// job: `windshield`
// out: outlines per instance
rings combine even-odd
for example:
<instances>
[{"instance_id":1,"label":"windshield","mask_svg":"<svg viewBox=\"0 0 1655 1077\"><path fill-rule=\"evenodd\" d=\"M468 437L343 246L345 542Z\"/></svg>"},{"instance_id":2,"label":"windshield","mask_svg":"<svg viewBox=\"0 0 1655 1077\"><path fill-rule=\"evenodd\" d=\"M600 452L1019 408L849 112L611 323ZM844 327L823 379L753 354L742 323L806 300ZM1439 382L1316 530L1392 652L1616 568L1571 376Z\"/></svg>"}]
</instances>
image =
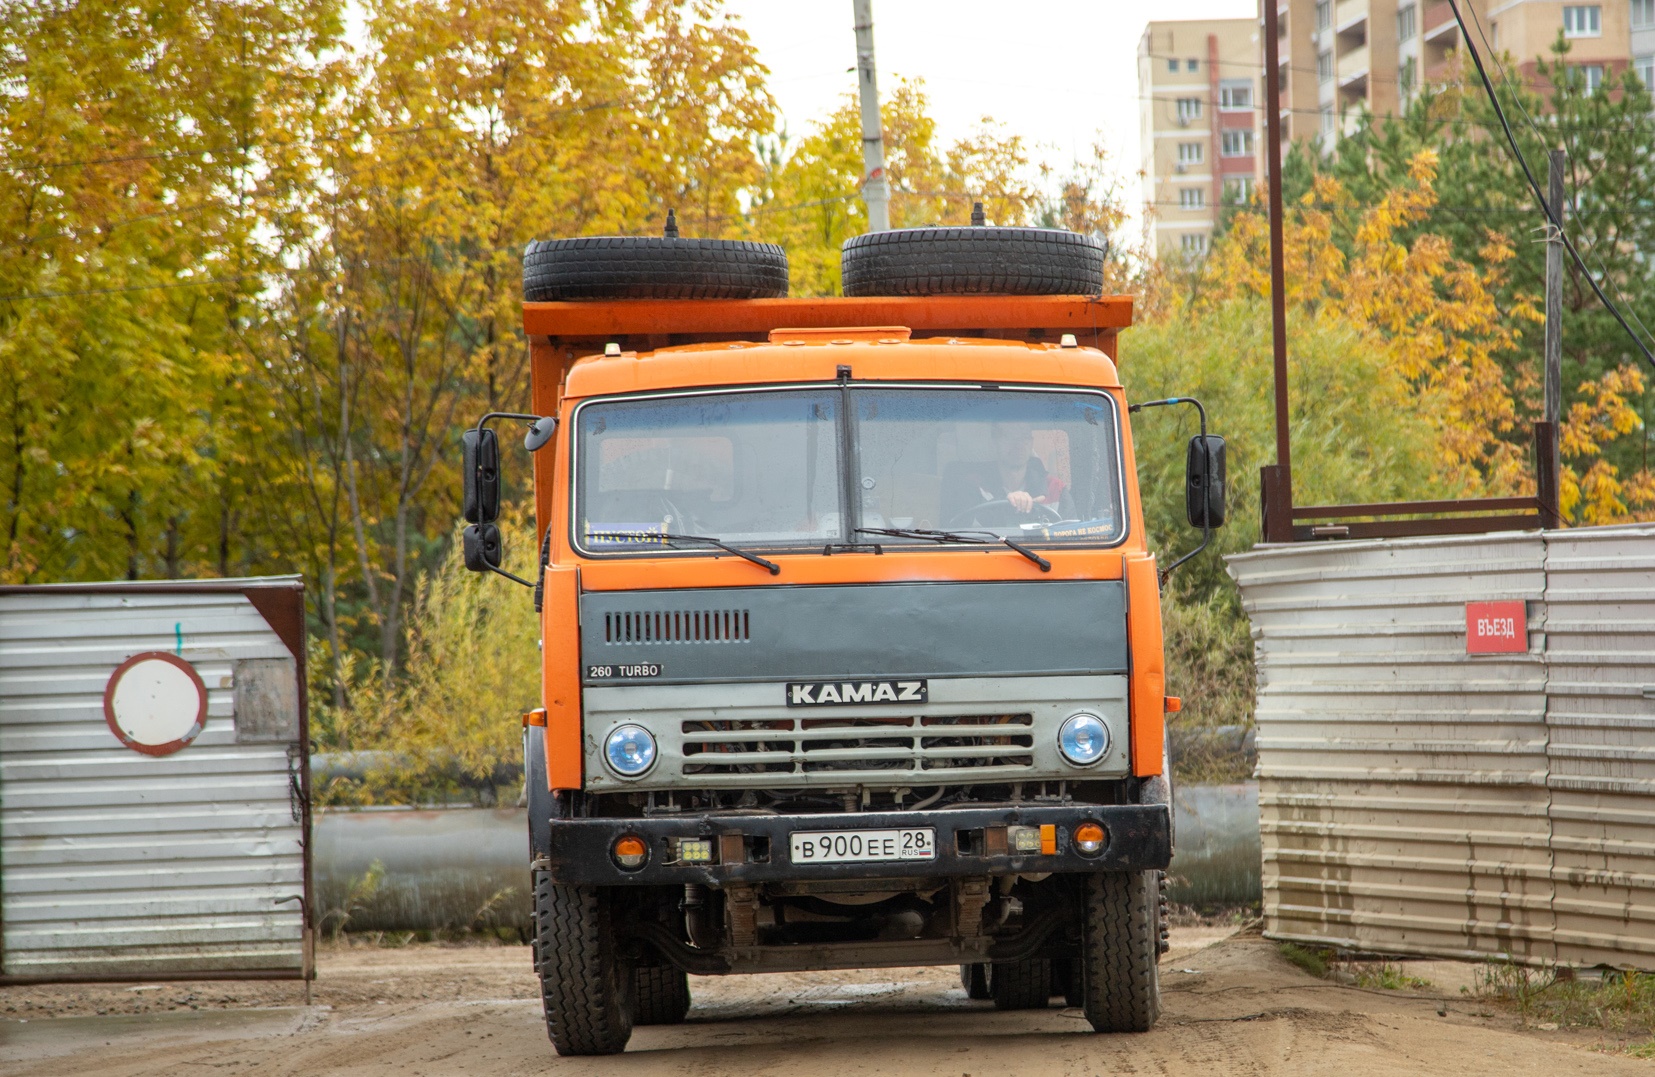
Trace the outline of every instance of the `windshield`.
<instances>
[{"instance_id":1,"label":"windshield","mask_svg":"<svg viewBox=\"0 0 1655 1077\"><path fill-rule=\"evenodd\" d=\"M856 529L960 531L985 540L1108 545L1124 535L1117 425L1113 400L1101 393L1003 389L853 387L743 392L590 402L577 411L577 542L587 552L610 553L678 543L665 535L704 536L747 547L926 541L922 536L870 535Z\"/></svg>"}]
</instances>

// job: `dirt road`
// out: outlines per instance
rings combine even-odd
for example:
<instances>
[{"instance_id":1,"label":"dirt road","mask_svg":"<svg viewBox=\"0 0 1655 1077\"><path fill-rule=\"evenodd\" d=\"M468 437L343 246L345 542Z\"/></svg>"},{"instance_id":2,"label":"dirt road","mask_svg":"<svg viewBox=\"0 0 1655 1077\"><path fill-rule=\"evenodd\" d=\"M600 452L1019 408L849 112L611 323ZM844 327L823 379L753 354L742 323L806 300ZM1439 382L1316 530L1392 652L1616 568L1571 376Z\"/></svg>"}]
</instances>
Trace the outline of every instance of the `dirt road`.
<instances>
[{"instance_id":1,"label":"dirt road","mask_svg":"<svg viewBox=\"0 0 1655 1077\"><path fill-rule=\"evenodd\" d=\"M1211 929L1183 929L1173 933L1174 948L1163 964L1164 1016L1156 1031L1142 1036L1093 1036L1073 1009L1003 1014L965 998L952 969L922 969L691 979L696 1001L685 1026L638 1029L625 1056L595 1059L558 1059L546 1040L527 952L518 947L324 950L313 1006L306 1009L297 985L240 983L0 989L0 1074L99 1077L176 1074L439 1077L450 1075L609 1074L996 1077L1006 1074L1339 1074L1655 1074L1650 1062L1602 1052L1597 1033L1525 1029L1513 1013L1457 992L1470 973L1458 965L1431 966L1433 987L1412 993L1359 989L1318 981L1286 962L1266 939Z\"/></svg>"}]
</instances>

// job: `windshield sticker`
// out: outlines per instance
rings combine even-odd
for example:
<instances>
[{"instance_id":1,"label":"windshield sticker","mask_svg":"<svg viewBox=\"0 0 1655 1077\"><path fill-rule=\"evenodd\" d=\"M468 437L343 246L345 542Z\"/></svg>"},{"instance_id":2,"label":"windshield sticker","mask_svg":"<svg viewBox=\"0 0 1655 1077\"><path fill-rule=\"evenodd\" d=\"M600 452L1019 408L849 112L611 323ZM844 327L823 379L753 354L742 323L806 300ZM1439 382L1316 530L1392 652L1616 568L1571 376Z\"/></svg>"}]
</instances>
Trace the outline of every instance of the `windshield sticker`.
<instances>
[{"instance_id":1,"label":"windshield sticker","mask_svg":"<svg viewBox=\"0 0 1655 1077\"><path fill-rule=\"evenodd\" d=\"M790 682L786 684L786 703L788 707L878 704L893 703L924 703L928 701L928 681L922 680L877 680L802 682Z\"/></svg>"},{"instance_id":2,"label":"windshield sticker","mask_svg":"<svg viewBox=\"0 0 1655 1077\"><path fill-rule=\"evenodd\" d=\"M665 545L666 522L632 522L598 523L587 522L583 544L588 548L596 548L608 546Z\"/></svg>"},{"instance_id":3,"label":"windshield sticker","mask_svg":"<svg viewBox=\"0 0 1655 1077\"><path fill-rule=\"evenodd\" d=\"M1040 538L1050 539L1067 539L1096 536L1103 537L1113 536L1117 528L1113 520L1103 518L1091 520L1068 522L1051 526L1039 528L1035 531L1025 527L1024 539L1037 532Z\"/></svg>"}]
</instances>

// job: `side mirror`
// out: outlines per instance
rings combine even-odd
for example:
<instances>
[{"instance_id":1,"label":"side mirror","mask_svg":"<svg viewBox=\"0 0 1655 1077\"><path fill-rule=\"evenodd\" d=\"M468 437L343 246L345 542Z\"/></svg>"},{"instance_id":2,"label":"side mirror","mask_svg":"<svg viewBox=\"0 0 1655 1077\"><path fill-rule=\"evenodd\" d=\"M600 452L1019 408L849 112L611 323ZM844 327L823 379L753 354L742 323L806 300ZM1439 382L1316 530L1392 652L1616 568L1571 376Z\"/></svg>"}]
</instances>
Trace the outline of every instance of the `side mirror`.
<instances>
[{"instance_id":1,"label":"side mirror","mask_svg":"<svg viewBox=\"0 0 1655 1077\"><path fill-rule=\"evenodd\" d=\"M1186 506L1188 521L1193 528L1219 528L1226 519L1226 444L1222 437L1215 435L1199 435L1191 438L1188 447L1186 473Z\"/></svg>"},{"instance_id":2,"label":"side mirror","mask_svg":"<svg viewBox=\"0 0 1655 1077\"><path fill-rule=\"evenodd\" d=\"M463 554L464 562L468 570L476 572L487 572L498 568L502 560L502 542L500 530L493 522L469 525L462 533Z\"/></svg>"},{"instance_id":3,"label":"side mirror","mask_svg":"<svg viewBox=\"0 0 1655 1077\"><path fill-rule=\"evenodd\" d=\"M498 518L500 499L500 473L498 440L494 431L486 428L472 428L462 434L463 464L463 518L473 524L491 524ZM471 562L468 539L467 565ZM467 536L475 529L467 528Z\"/></svg>"},{"instance_id":4,"label":"side mirror","mask_svg":"<svg viewBox=\"0 0 1655 1077\"><path fill-rule=\"evenodd\" d=\"M524 438L524 448L531 453L536 452L551 440L555 433L557 425L557 419L554 415L537 419L530 424Z\"/></svg>"}]
</instances>

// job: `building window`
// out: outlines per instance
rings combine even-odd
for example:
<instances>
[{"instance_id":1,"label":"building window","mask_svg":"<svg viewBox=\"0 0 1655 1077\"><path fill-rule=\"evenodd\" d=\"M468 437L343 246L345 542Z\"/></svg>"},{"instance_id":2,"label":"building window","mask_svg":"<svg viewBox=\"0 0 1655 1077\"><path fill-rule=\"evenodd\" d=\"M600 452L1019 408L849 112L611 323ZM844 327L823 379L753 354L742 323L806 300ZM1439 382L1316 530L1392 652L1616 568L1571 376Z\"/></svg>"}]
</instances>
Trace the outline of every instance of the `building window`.
<instances>
[{"instance_id":1,"label":"building window","mask_svg":"<svg viewBox=\"0 0 1655 1077\"><path fill-rule=\"evenodd\" d=\"M1418 62L1416 57L1409 57L1399 66L1398 79L1400 92L1405 95L1410 94L1416 89L1418 78Z\"/></svg>"},{"instance_id":2,"label":"building window","mask_svg":"<svg viewBox=\"0 0 1655 1077\"><path fill-rule=\"evenodd\" d=\"M1328 29L1331 24L1331 0L1317 0L1315 7L1315 25L1318 32Z\"/></svg>"},{"instance_id":3,"label":"building window","mask_svg":"<svg viewBox=\"0 0 1655 1077\"><path fill-rule=\"evenodd\" d=\"M1646 89L1655 88L1655 55L1646 55L1633 58L1633 68L1638 78Z\"/></svg>"},{"instance_id":4,"label":"building window","mask_svg":"<svg viewBox=\"0 0 1655 1077\"><path fill-rule=\"evenodd\" d=\"M1175 58L1169 58L1167 61L1167 68L1170 73L1177 73L1179 69L1179 60Z\"/></svg>"},{"instance_id":5,"label":"building window","mask_svg":"<svg viewBox=\"0 0 1655 1077\"><path fill-rule=\"evenodd\" d=\"M1335 119L1333 110L1331 106L1323 106L1320 111L1320 132L1324 139L1331 139L1335 131Z\"/></svg>"},{"instance_id":6,"label":"building window","mask_svg":"<svg viewBox=\"0 0 1655 1077\"><path fill-rule=\"evenodd\" d=\"M1221 83L1219 93L1219 106L1221 111L1244 111L1252 109L1252 84L1247 81L1230 81Z\"/></svg>"},{"instance_id":7,"label":"building window","mask_svg":"<svg viewBox=\"0 0 1655 1077\"><path fill-rule=\"evenodd\" d=\"M1186 124L1201 117L1201 98L1177 98L1176 103L1176 114L1179 123Z\"/></svg>"},{"instance_id":8,"label":"building window","mask_svg":"<svg viewBox=\"0 0 1655 1077\"><path fill-rule=\"evenodd\" d=\"M1319 82L1325 84L1333 80L1334 70L1334 60L1331 50L1319 53L1317 60L1317 70Z\"/></svg>"},{"instance_id":9,"label":"building window","mask_svg":"<svg viewBox=\"0 0 1655 1077\"><path fill-rule=\"evenodd\" d=\"M1181 209L1199 209L1204 208L1204 189L1197 187L1185 187L1179 189L1179 205Z\"/></svg>"},{"instance_id":10,"label":"building window","mask_svg":"<svg viewBox=\"0 0 1655 1077\"><path fill-rule=\"evenodd\" d=\"M1581 64L1569 66L1576 77L1577 84L1583 86L1586 93L1596 93L1603 81L1605 70L1603 64Z\"/></svg>"},{"instance_id":11,"label":"building window","mask_svg":"<svg viewBox=\"0 0 1655 1077\"><path fill-rule=\"evenodd\" d=\"M1188 143L1179 143L1177 149L1177 163L1182 165L1202 164L1204 153L1203 144L1198 142L1190 142Z\"/></svg>"},{"instance_id":12,"label":"building window","mask_svg":"<svg viewBox=\"0 0 1655 1077\"><path fill-rule=\"evenodd\" d=\"M1223 189L1224 199L1227 204L1244 204L1251 199L1254 188L1254 180L1250 177L1239 177L1225 180Z\"/></svg>"},{"instance_id":13,"label":"building window","mask_svg":"<svg viewBox=\"0 0 1655 1077\"><path fill-rule=\"evenodd\" d=\"M1655 26L1655 0L1630 0L1630 21L1632 29L1643 29Z\"/></svg>"},{"instance_id":14,"label":"building window","mask_svg":"<svg viewBox=\"0 0 1655 1077\"><path fill-rule=\"evenodd\" d=\"M1601 7L1597 5L1572 5L1563 7L1563 21L1564 37L1569 38L1594 37L1601 36Z\"/></svg>"},{"instance_id":15,"label":"building window","mask_svg":"<svg viewBox=\"0 0 1655 1077\"><path fill-rule=\"evenodd\" d=\"M1226 157L1250 156L1253 151L1253 132L1249 130L1231 130L1222 132L1221 141L1221 155Z\"/></svg>"},{"instance_id":16,"label":"building window","mask_svg":"<svg viewBox=\"0 0 1655 1077\"><path fill-rule=\"evenodd\" d=\"M1186 59L1186 72L1197 72L1199 67L1197 59Z\"/></svg>"},{"instance_id":17,"label":"building window","mask_svg":"<svg viewBox=\"0 0 1655 1077\"><path fill-rule=\"evenodd\" d=\"M1417 7L1411 4L1404 7L1399 8L1397 12L1398 42L1405 42L1412 40L1416 32L1416 17Z\"/></svg>"},{"instance_id":18,"label":"building window","mask_svg":"<svg viewBox=\"0 0 1655 1077\"><path fill-rule=\"evenodd\" d=\"M1184 254L1197 255L1203 254L1207 251L1208 238L1205 234L1197 233L1181 235L1181 248Z\"/></svg>"}]
</instances>

